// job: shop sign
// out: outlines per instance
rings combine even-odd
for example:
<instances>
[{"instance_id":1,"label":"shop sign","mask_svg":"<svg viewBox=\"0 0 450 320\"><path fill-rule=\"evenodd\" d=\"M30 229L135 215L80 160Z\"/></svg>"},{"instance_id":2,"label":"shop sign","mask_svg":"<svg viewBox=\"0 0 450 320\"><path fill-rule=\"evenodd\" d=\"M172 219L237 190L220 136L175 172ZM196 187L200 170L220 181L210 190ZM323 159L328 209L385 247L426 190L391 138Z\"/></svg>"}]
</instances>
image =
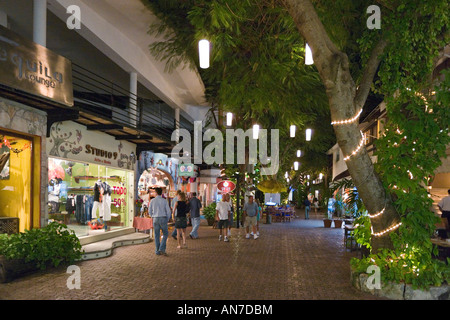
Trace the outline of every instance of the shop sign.
<instances>
[{"instance_id":1,"label":"shop sign","mask_svg":"<svg viewBox=\"0 0 450 320\"><path fill-rule=\"evenodd\" d=\"M41 96L63 104L69 106L73 106L72 66L70 60L51 51L44 47L24 38L23 38L4 27L0 26L0 83L7 86L35 95Z\"/></svg>"},{"instance_id":2,"label":"shop sign","mask_svg":"<svg viewBox=\"0 0 450 320\"><path fill-rule=\"evenodd\" d=\"M83 162L92 163L97 163L102 165L126 169L130 170L134 170L135 160L132 155L136 153L136 148L134 144L124 141L118 141L105 133L89 131L82 125L72 122L67 121L65 122L58 122L53 124L50 131L50 136L46 141L47 153L49 156Z\"/></svg>"},{"instance_id":3,"label":"shop sign","mask_svg":"<svg viewBox=\"0 0 450 320\"><path fill-rule=\"evenodd\" d=\"M219 190L223 193L231 193L236 187L235 183L231 181L227 180L226 180L218 183L217 186L218 190Z\"/></svg>"},{"instance_id":4,"label":"shop sign","mask_svg":"<svg viewBox=\"0 0 450 320\"><path fill-rule=\"evenodd\" d=\"M195 176L194 165L195 164L188 164L183 163L179 164L178 172L178 176L188 176L190 177Z\"/></svg>"}]
</instances>

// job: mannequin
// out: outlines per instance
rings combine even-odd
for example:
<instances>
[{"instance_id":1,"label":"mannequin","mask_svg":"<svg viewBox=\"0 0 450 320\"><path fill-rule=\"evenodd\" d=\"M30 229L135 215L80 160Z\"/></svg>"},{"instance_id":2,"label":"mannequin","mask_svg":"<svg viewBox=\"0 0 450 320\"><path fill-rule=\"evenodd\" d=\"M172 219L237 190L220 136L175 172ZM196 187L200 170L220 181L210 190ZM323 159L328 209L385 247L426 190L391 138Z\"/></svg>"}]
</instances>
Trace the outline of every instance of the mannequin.
<instances>
[{"instance_id":1,"label":"mannequin","mask_svg":"<svg viewBox=\"0 0 450 320\"><path fill-rule=\"evenodd\" d=\"M94 201L92 211L92 218L96 217L98 220L103 217L103 207L102 202L103 194L104 190L103 189L102 182L100 179L95 183L94 188ZM99 210L99 214L97 214L97 209Z\"/></svg>"},{"instance_id":2,"label":"mannequin","mask_svg":"<svg viewBox=\"0 0 450 320\"><path fill-rule=\"evenodd\" d=\"M104 227L105 231L107 231L107 227L106 222L111 220L111 199L112 189L110 185L105 181L102 185L104 191L103 194L103 200L102 204L103 208L103 217Z\"/></svg>"}]
</instances>

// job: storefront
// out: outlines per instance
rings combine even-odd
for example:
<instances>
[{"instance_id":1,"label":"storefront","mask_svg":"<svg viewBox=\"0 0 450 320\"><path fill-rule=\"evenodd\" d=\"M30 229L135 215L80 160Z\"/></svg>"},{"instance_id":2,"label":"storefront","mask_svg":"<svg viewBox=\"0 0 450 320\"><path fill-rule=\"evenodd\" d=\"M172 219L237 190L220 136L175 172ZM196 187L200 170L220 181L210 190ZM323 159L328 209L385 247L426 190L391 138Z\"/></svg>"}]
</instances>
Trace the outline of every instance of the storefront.
<instances>
[{"instance_id":1,"label":"storefront","mask_svg":"<svg viewBox=\"0 0 450 320\"><path fill-rule=\"evenodd\" d=\"M71 69L71 62L65 58L27 39L23 38L6 28L0 26L0 82L1 86L0 111L0 232L23 232L28 229L44 227L47 221L46 213L47 193L47 162L46 145L47 113L40 110L48 110L50 104L63 106L69 109L73 104L73 93Z\"/></svg>"},{"instance_id":2,"label":"storefront","mask_svg":"<svg viewBox=\"0 0 450 320\"><path fill-rule=\"evenodd\" d=\"M54 123L50 131L50 136L47 140L48 166L48 214L49 220L56 220L64 223L75 232L78 237L98 234L98 233L122 228L131 227L134 215L134 174L136 145L125 141L118 141L113 137L101 132L89 131L83 126L71 121Z\"/></svg>"},{"instance_id":3,"label":"storefront","mask_svg":"<svg viewBox=\"0 0 450 320\"><path fill-rule=\"evenodd\" d=\"M161 188L163 191L163 197L170 199L174 197L175 191L179 189L177 184L178 174L178 159L169 158L167 155L160 153L155 153L151 151L144 151L140 153L137 166L136 183L136 192L141 203L139 206L144 210L144 207L148 207L149 201L156 196L155 188Z\"/></svg>"},{"instance_id":4,"label":"storefront","mask_svg":"<svg viewBox=\"0 0 450 320\"><path fill-rule=\"evenodd\" d=\"M38 228L44 225L44 220L45 206L46 193L41 189L41 181L47 177L46 164L45 146L46 115L42 112L0 97L0 215L2 232L23 232L32 228Z\"/></svg>"},{"instance_id":5,"label":"storefront","mask_svg":"<svg viewBox=\"0 0 450 320\"><path fill-rule=\"evenodd\" d=\"M217 187L217 183L221 182L221 169L207 169L201 171L198 181L199 185L199 191L203 206L207 206L213 202L217 202L220 201L219 193Z\"/></svg>"}]
</instances>

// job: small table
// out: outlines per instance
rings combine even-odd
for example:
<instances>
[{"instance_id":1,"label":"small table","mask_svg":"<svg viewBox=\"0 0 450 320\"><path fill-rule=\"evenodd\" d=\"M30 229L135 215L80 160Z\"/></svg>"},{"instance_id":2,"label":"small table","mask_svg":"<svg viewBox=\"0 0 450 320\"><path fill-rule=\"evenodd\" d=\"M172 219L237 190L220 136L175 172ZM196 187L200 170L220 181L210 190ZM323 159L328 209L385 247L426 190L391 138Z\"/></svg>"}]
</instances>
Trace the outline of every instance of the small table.
<instances>
[{"instance_id":1,"label":"small table","mask_svg":"<svg viewBox=\"0 0 450 320\"><path fill-rule=\"evenodd\" d=\"M140 217L134 217L133 223L133 227L139 231L142 230L150 230L150 232L153 228L153 220L152 218Z\"/></svg>"}]
</instances>

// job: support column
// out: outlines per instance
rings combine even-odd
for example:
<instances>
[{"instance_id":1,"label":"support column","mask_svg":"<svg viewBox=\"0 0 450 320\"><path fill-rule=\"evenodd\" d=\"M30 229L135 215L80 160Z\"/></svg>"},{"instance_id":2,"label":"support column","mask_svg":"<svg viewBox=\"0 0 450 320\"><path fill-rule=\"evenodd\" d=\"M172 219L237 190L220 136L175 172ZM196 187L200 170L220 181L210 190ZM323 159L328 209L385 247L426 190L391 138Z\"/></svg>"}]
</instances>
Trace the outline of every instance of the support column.
<instances>
[{"instance_id":1,"label":"support column","mask_svg":"<svg viewBox=\"0 0 450 320\"><path fill-rule=\"evenodd\" d=\"M130 72L130 82L129 89L130 93L129 102L129 119L131 123L133 126L137 126L139 114L138 115L137 96L137 88L138 84L137 77L137 73L135 72Z\"/></svg>"},{"instance_id":2,"label":"support column","mask_svg":"<svg viewBox=\"0 0 450 320\"><path fill-rule=\"evenodd\" d=\"M33 0L33 41L45 47L46 47L47 20L47 0Z\"/></svg>"},{"instance_id":3,"label":"support column","mask_svg":"<svg viewBox=\"0 0 450 320\"><path fill-rule=\"evenodd\" d=\"M177 130L176 137L176 143L179 143L179 131L178 131L180 128L180 108L176 107L178 108L175 108L175 130Z\"/></svg>"}]
</instances>

